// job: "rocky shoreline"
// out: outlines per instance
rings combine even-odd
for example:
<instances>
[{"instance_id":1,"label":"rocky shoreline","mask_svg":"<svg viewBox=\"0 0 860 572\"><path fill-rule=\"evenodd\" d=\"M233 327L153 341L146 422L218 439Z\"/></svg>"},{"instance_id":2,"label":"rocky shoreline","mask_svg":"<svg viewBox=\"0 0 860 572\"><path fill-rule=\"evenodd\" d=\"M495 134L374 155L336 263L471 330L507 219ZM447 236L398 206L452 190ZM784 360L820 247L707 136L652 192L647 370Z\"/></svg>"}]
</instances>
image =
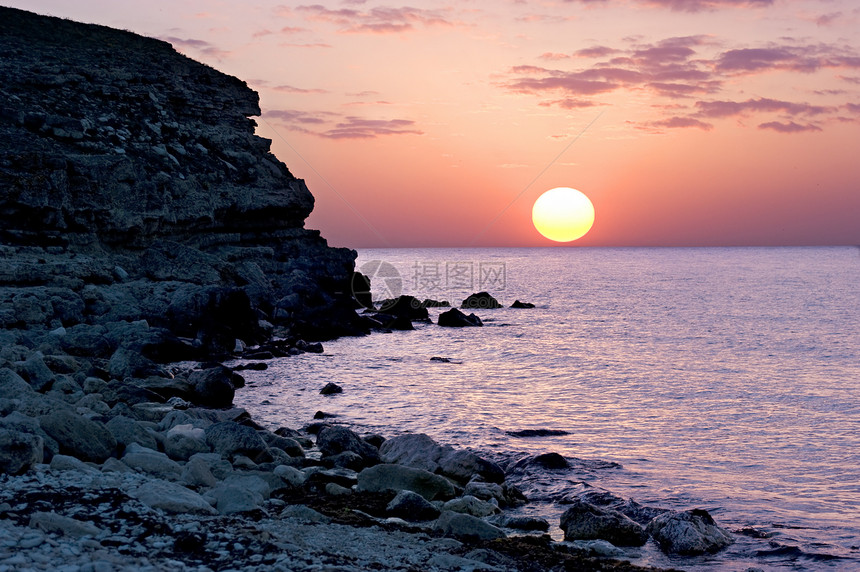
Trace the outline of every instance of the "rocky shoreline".
<instances>
[{"instance_id":1,"label":"rocky shoreline","mask_svg":"<svg viewBox=\"0 0 860 572\"><path fill-rule=\"evenodd\" d=\"M498 465L471 452L440 445L425 435L359 435L348 428L323 422L304 429L263 427L231 402L243 385L242 369L222 365L234 357L261 360L323 350L318 341L408 323L419 318L395 305L388 313L356 314L353 296L355 251L329 247L318 232L303 228L314 201L304 184L269 152L270 142L255 135L252 116L260 114L258 96L242 82L178 54L166 43L125 32L0 7L0 412L0 570L112 571L121 570L640 570L631 564L595 557L612 552L610 542L636 544L653 537L675 553L717 550L728 539L704 511L657 515L647 524L613 499L582 498L564 515L567 543L552 542L541 519L511 518L503 509L526 501ZM480 326L480 318L456 312L448 326ZM690 537L677 547L664 531L676 527Z\"/></svg>"}]
</instances>

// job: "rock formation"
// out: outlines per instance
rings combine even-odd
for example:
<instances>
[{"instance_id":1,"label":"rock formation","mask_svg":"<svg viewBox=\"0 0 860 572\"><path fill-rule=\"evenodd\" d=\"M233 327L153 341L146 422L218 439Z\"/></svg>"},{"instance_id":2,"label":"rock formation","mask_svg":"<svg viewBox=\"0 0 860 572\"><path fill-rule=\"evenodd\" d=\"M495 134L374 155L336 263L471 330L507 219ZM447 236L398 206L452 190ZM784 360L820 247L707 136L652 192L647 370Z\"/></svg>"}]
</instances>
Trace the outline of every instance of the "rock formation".
<instances>
[{"instance_id":1,"label":"rock formation","mask_svg":"<svg viewBox=\"0 0 860 572\"><path fill-rule=\"evenodd\" d=\"M253 116L261 114L257 95L245 83L177 53L168 43L127 32L0 7L0 324L0 328L57 329L145 320L151 328L164 328L209 352L232 351L237 338L249 343L263 340L278 326L283 334L317 340L361 331L349 292L356 252L328 246L319 233L302 227L315 202L307 188L270 151L270 141L255 135ZM108 341L108 354L117 348ZM91 337L105 332L88 330Z\"/></svg>"}]
</instances>

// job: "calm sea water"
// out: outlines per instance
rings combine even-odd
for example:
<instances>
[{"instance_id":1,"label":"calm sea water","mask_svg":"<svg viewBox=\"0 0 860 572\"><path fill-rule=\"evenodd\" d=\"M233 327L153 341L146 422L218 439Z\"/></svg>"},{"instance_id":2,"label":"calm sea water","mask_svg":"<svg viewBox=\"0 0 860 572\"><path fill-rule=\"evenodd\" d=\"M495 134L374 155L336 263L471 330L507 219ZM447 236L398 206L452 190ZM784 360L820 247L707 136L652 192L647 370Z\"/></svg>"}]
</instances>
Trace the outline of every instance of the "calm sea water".
<instances>
[{"instance_id":1,"label":"calm sea water","mask_svg":"<svg viewBox=\"0 0 860 572\"><path fill-rule=\"evenodd\" d=\"M404 292L459 304L471 291L488 290L507 307L516 299L536 304L536 309L477 310L484 328L451 329L417 323L417 330L329 341L324 355L305 355L273 361L266 372L245 372L248 383L235 400L270 425L304 426L318 409L339 416L337 421L389 436L405 432L425 432L441 442L474 449L502 462L551 451L576 459L573 469L532 476L519 483L533 501L521 511L548 518L559 540L558 518L565 506L553 502L583 481L648 505L677 509L704 508L731 531L753 528L769 538L738 535L738 543L717 555L690 559L665 557L652 545L627 553L634 562L693 570L742 570L754 566L766 570L860 569L860 248L593 249L589 248L508 249L390 249L361 251L357 265L374 275L375 295ZM566 430L563 436L517 438L507 433L527 429ZM329 380L344 386L344 394L326 398L317 392ZM434 356L450 358L450 363L431 361Z\"/></svg>"}]
</instances>

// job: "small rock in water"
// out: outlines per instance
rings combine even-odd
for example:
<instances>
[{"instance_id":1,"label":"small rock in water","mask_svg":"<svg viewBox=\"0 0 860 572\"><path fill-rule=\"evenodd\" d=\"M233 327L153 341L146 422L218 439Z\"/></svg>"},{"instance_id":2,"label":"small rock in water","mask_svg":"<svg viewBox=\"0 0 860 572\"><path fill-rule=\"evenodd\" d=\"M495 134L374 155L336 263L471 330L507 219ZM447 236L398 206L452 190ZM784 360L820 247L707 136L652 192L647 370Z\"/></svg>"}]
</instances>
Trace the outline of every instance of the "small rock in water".
<instances>
[{"instance_id":1,"label":"small rock in water","mask_svg":"<svg viewBox=\"0 0 860 572\"><path fill-rule=\"evenodd\" d=\"M515 437L534 437L557 436L562 436L571 434L568 431L551 429L524 429L526 430L512 431L506 431L507 435Z\"/></svg>"},{"instance_id":2,"label":"small rock in water","mask_svg":"<svg viewBox=\"0 0 860 572\"><path fill-rule=\"evenodd\" d=\"M344 392L343 391L342 387L332 382L328 382L320 391L320 394L325 395L329 395L336 394Z\"/></svg>"},{"instance_id":3,"label":"small rock in water","mask_svg":"<svg viewBox=\"0 0 860 572\"><path fill-rule=\"evenodd\" d=\"M452 359L445 357L443 357L435 356L430 358L430 361L446 363L450 363Z\"/></svg>"},{"instance_id":4,"label":"small rock in water","mask_svg":"<svg viewBox=\"0 0 860 572\"><path fill-rule=\"evenodd\" d=\"M570 466L567 460L562 455L552 452L539 455L534 458L534 463L538 464L548 469L562 469L567 468Z\"/></svg>"},{"instance_id":5,"label":"small rock in water","mask_svg":"<svg viewBox=\"0 0 860 572\"><path fill-rule=\"evenodd\" d=\"M338 415L321 411L318 411L314 414L313 419L321 419L334 418L338 416Z\"/></svg>"},{"instance_id":6,"label":"small rock in water","mask_svg":"<svg viewBox=\"0 0 860 572\"><path fill-rule=\"evenodd\" d=\"M515 300L515 301L511 306L511 308L520 309L530 309L535 308L535 304L527 302L522 302L519 300Z\"/></svg>"},{"instance_id":7,"label":"small rock in water","mask_svg":"<svg viewBox=\"0 0 860 572\"><path fill-rule=\"evenodd\" d=\"M440 327L478 327L483 326L483 323L479 317L474 314L467 315L455 308L452 309L440 314L437 322Z\"/></svg>"},{"instance_id":8,"label":"small rock in water","mask_svg":"<svg viewBox=\"0 0 860 572\"><path fill-rule=\"evenodd\" d=\"M487 292L480 292L471 295L464 300L461 305L462 308L475 309L491 309L502 308L502 305L491 295Z\"/></svg>"}]
</instances>

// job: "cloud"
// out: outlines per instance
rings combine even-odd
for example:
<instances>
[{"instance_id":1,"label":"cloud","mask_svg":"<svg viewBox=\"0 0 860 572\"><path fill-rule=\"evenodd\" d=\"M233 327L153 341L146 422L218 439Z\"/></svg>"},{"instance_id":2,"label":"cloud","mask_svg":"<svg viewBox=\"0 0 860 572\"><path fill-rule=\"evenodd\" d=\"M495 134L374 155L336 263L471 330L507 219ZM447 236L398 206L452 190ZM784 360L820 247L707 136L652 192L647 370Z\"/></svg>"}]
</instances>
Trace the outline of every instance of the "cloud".
<instances>
[{"instance_id":1,"label":"cloud","mask_svg":"<svg viewBox=\"0 0 860 572\"><path fill-rule=\"evenodd\" d=\"M698 101L695 105L698 110L697 115L702 117L715 118L721 118L740 115L751 112L780 112L790 115L820 115L832 111L830 107L814 105L806 103L797 103L764 98L757 98L744 101Z\"/></svg>"},{"instance_id":2,"label":"cloud","mask_svg":"<svg viewBox=\"0 0 860 572\"><path fill-rule=\"evenodd\" d=\"M370 139L382 136L393 135L423 135L423 131L417 129L414 121L405 119L368 119L355 116L345 116L338 113L327 111L310 112L291 109L282 110L267 110L261 115L264 120L269 119L277 121L286 128L295 131L331 139Z\"/></svg>"},{"instance_id":3,"label":"cloud","mask_svg":"<svg viewBox=\"0 0 860 572\"><path fill-rule=\"evenodd\" d=\"M792 133L816 131L823 131L820 127L810 124L803 125L793 122L783 123L776 121L763 123L758 126L759 129L768 129L783 133Z\"/></svg>"},{"instance_id":4,"label":"cloud","mask_svg":"<svg viewBox=\"0 0 860 572\"><path fill-rule=\"evenodd\" d=\"M308 20L332 23L340 27L340 32L347 33L370 33L377 34L400 33L414 30L416 26L427 27L441 25L453 25L444 15L442 11L408 7L393 8L380 6L365 10L346 8L332 10L318 4L295 7L295 11L304 14Z\"/></svg>"},{"instance_id":5,"label":"cloud","mask_svg":"<svg viewBox=\"0 0 860 572\"><path fill-rule=\"evenodd\" d=\"M423 131L414 128L414 121L402 119L378 120L367 119L351 116L344 121L337 123L334 128L319 134L323 137L334 139L371 139L379 136L408 134L423 135Z\"/></svg>"},{"instance_id":6,"label":"cloud","mask_svg":"<svg viewBox=\"0 0 860 572\"><path fill-rule=\"evenodd\" d=\"M169 43L180 52L184 49L189 49L204 55L212 57L220 60L230 55L229 51L223 50L206 41L197 39L185 39L172 36L168 36L159 38Z\"/></svg>"},{"instance_id":7,"label":"cloud","mask_svg":"<svg viewBox=\"0 0 860 572\"><path fill-rule=\"evenodd\" d=\"M595 102L588 100L569 98L564 98L564 99L548 101L539 103L539 105L546 107L557 106L563 109L575 109L596 106Z\"/></svg>"},{"instance_id":8,"label":"cloud","mask_svg":"<svg viewBox=\"0 0 860 572\"><path fill-rule=\"evenodd\" d=\"M272 90L285 93L300 94L324 94L329 93L326 89L312 88L300 88L288 85L280 85L270 88Z\"/></svg>"},{"instance_id":9,"label":"cloud","mask_svg":"<svg viewBox=\"0 0 860 572\"><path fill-rule=\"evenodd\" d=\"M635 0L635 2L649 7L667 9L674 11L695 12L731 7L745 8L752 7L766 7L773 4L775 0ZM575 2L590 4L607 3L609 0L563 0L568 3Z\"/></svg>"},{"instance_id":10,"label":"cloud","mask_svg":"<svg viewBox=\"0 0 860 572\"><path fill-rule=\"evenodd\" d=\"M568 59L572 56L561 53L545 52L538 57L544 60L554 61Z\"/></svg>"},{"instance_id":11,"label":"cloud","mask_svg":"<svg viewBox=\"0 0 860 572\"><path fill-rule=\"evenodd\" d=\"M650 125L657 127L672 128L696 128L704 130L709 130L713 129L713 125L693 118L676 116L663 120L659 120L651 123Z\"/></svg>"}]
</instances>

